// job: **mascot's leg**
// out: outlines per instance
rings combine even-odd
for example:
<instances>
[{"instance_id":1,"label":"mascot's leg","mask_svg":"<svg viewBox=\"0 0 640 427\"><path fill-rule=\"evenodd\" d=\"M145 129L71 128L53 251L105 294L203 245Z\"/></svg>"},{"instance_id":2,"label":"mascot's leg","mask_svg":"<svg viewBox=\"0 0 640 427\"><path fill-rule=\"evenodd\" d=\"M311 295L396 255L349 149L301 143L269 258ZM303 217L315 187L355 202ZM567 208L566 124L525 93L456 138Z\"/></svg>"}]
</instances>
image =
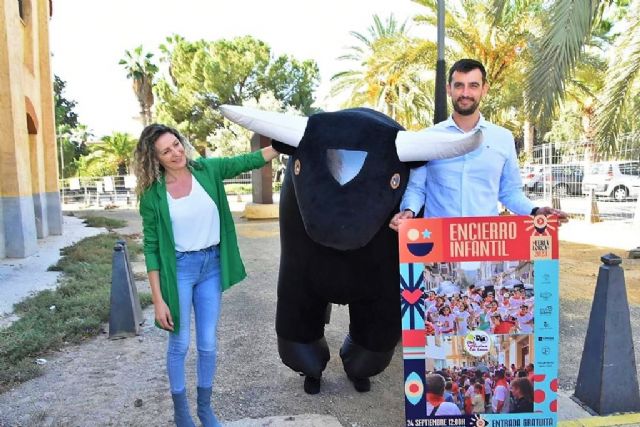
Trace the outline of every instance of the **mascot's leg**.
<instances>
[{"instance_id":1,"label":"mascot's leg","mask_svg":"<svg viewBox=\"0 0 640 427\"><path fill-rule=\"evenodd\" d=\"M305 376L304 391L310 394L317 394L320 390L320 378L330 357L328 346L324 337L324 326L327 303L315 301L308 296L304 296L299 293L296 298L292 298L292 294L283 294L279 292L276 317L276 329L278 336L278 350L283 363L295 371L301 373Z\"/></svg>"},{"instance_id":2,"label":"mascot's leg","mask_svg":"<svg viewBox=\"0 0 640 427\"><path fill-rule=\"evenodd\" d=\"M398 298L392 298L387 300L363 301L350 304L350 331L341 348L340 353L345 371L348 377L354 384L355 389L360 392L370 391L370 377L379 374L388 366L392 358L395 347L399 340L401 331L400 318L400 304Z\"/></svg>"}]
</instances>

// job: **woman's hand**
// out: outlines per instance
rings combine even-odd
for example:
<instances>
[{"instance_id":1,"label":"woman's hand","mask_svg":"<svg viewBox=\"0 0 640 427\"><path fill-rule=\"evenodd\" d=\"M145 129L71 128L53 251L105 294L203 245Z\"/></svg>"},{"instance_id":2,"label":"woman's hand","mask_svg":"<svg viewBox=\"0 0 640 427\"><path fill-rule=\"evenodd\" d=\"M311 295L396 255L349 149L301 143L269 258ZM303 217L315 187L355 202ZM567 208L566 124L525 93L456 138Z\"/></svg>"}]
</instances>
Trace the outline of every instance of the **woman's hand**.
<instances>
[{"instance_id":1,"label":"woman's hand","mask_svg":"<svg viewBox=\"0 0 640 427\"><path fill-rule=\"evenodd\" d=\"M172 331L174 330L174 326L171 314L169 309L166 303L162 299L158 302L154 303L155 319L162 328L166 330Z\"/></svg>"},{"instance_id":2,"label":"woman's hand","mask_svg":"<svg viewBox=\"0 0 640 427\"><path fill-rule=\"evenodd\" d=\"M268 146L261 149L261 152L265 162L269 162L279 155L279 154L272 146Z\"/></svg>"}]
</instances>

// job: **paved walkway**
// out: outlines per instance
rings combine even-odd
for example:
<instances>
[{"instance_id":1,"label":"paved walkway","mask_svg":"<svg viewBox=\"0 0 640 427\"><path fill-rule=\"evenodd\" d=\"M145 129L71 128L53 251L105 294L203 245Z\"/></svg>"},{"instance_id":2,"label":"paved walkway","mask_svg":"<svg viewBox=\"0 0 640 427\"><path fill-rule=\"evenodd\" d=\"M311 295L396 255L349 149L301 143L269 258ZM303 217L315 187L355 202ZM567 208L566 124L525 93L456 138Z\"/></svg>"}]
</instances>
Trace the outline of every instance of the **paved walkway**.
<instances>
[{"instance_id":1,"label":"paved walkway","mask_svg":"<svg viewBox=\"0 0 640 427\"><path fill-rule=\"evenodd\" d=\"M2 323L2 319L7 317L13 309L13 305L33 293L47 289L54 288L60 273L52 271L47 271L49 267L57 263L60 257L60 249L73 244L81 239L107 231L103 229L86 227L80 218L64 215L63 220L63 236L51 236L38 240L38 252L29 257L20 259L0 259L0 326Z\"/></svg>"},{"instance_id":2,"label":"paved walkway","mask_svg":"<svg viewBox=\"0 0 640 427\"><path fill-rule=\"evenodd\" d=\"M12 320L11 311L14 304L30 294L45 289L55 287L59 273L46 271L49 266L55 264L59 258L60 249L88 236L97 234L106 230L85 227L79 218L64 216L64 235L51 237L40 241L38 253L25 259L0 259L0 300L0 326ZM561 240L590 244L615 249L620 256L627 257L625 252L640 245L640 233L613 223L588 224L578 221L572 221L561 228L560 235ZM560 425L565 427L594 426L640 425L640 414L632 414L604 417L594 416L571 399L567 392L559 391L559 414ZM341 425L334 416L315 414L298 414L298 415L270 417L257 419L244 419L227 423L226 427L257 427L261 426L280 427L340 427ZM139 233L141 229L140 221L131 221L130 211L127 216L129 224L125 230L117 230L126 234ZM245 201L234 196L229 198L232 210L239 212L243 210ZM110 212L110 216L118 216L119 212Z\"/></svg>"}]
</instances>

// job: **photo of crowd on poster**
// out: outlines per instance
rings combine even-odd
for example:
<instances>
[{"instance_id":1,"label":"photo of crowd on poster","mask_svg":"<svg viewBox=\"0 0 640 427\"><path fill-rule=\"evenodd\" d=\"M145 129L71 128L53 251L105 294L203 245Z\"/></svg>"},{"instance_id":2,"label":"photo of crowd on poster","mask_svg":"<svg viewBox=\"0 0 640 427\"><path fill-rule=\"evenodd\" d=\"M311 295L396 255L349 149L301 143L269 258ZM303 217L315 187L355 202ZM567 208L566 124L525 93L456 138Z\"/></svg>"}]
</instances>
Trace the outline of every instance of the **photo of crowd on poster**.
<instances>
[{"instance_id":1,"label":"photo of crowd on poster","mask_svg":"<svg viewBox=\"0 0 640 427\"><path fill-rule=\"evenodd\" d=\"M480 330L490 334L500 335L505 334L532 334L534 325L533 266L532 261L512 261L496 262L485 261L479 262L437 263L425 265L424 275L425 287L425 326L427 335L455 335L464 336L470 331Z\"/></svg>"},{"instance_id":2,"label":"photo of crowd on poster","mask_svg":"<svg viewBox=\"0 0 640 427\"><path fill-rule=\"evenodd\" d=\"M428 416L498 413L533 413L533 386L534 368L533 263L529 261L512 261L502 262L482 261L484 262L438 263L425 265L425 332L426 336L425 371Z\"/></svg>"}]
</instances>

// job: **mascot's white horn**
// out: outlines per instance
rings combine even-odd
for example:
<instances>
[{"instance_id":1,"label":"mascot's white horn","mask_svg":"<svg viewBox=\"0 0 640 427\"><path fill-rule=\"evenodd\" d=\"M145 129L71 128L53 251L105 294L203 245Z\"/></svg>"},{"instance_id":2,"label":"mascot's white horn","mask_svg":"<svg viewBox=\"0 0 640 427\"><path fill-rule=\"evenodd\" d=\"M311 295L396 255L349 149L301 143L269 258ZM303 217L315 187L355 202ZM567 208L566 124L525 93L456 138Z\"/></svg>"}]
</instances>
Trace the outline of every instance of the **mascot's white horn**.
<instances>
[{"instance_id":1,"label":"mascot's white horn","mask_svg":"<svg viewBox=\"0 0 640 427\"><path fill-rule=\"evenodd\" d=\"M404 162L413 161L424 161L441 159L455 157L465 154L478 148L482 142L482 132L478 130L472 133L462 134L454 134L434 128L429 128L420 132L404 131L399 131L396 138L396 148L399 160Z\"/></svg>"},{"instance_id":2,"label":"mascot's white horn","mask_svg":"<svg viewBox=\"0 0 640 427\"><path fill-rule=\"evenodd\" d=\"M220 109L224 117L251 131L294 147L297 147L304 134L308 118L294 115L260 110L254 108L229 105L220 105Z\"/></svg>"}]
</instances>

